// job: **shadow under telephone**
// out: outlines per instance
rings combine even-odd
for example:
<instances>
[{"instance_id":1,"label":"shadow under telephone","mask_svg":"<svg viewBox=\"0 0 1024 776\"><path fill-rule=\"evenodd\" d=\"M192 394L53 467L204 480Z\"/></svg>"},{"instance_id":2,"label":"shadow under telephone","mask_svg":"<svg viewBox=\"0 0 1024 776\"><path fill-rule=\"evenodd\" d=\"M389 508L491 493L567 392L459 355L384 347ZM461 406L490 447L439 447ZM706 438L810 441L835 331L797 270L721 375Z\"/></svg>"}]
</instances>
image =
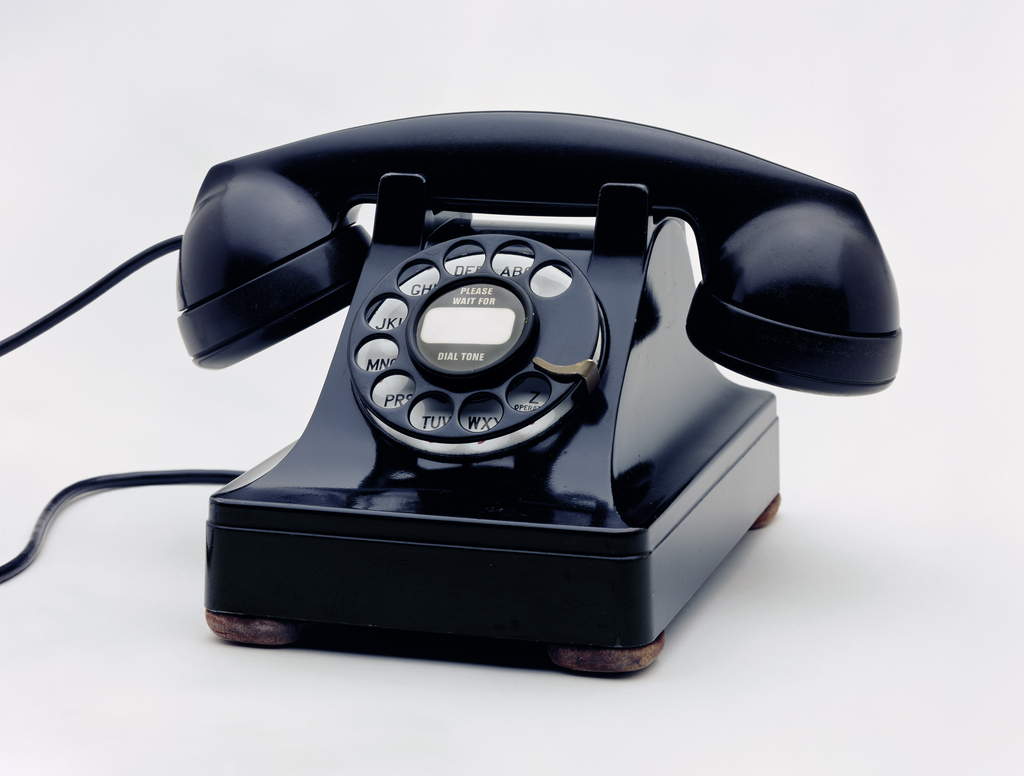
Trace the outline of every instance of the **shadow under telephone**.
<instances>
[{"instance_id":1,"label":"shadow under telephone","mask_svg":"<svg viewBox=\"0 0 1024 776\"><path fill-rule=\"evenodd\" d=\"M884 389L896 377L901 341L895 287L882 249L856 196L837 187L732 150L667 131L603 119L555 114L481 113L414 118L345 130L216 165L207 175L181 243L178 283L180 333L199 366L227 367L347 306L349 312L324 388L306 429L295 443L213 494L207 528L207 619L214 631L232 641L272 645L295 642L308 622L542 641L557 664L583 671L627 671L649 665L661 648L663 629L752 524L768 522L778 505L778 425L773 394L730 383L708 359L771 385L833 394L864 394ZM697 240L703 281L694 287L687 247L687 223ZM351 218L355 207L376 204L372 237Z\"/></svg>"}]
</instances>

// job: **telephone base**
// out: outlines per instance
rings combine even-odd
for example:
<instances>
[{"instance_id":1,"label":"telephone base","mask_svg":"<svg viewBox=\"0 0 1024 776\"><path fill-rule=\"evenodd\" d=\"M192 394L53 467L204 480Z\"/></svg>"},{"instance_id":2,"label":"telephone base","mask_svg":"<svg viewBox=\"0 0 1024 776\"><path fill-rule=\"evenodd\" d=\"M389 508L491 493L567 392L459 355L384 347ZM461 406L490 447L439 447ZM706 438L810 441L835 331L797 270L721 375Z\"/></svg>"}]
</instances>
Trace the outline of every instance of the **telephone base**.
<instances>
[{"instance_id":1,"label":"telephone base","mask_svg":"<svg viewBox=\"0 0 1024 776\"><path fill-rule=\"evenodd\" d=\"M661 632L755 522L768 522L779 487L778 423L774 395L728 382L681 334L693 283L687 265L686 233L680 221L667 218L650 231L646 189L628 185L603 188L592 253L586 269L555 258L573 280L565 289L593 287L592 302L545 308L548 332L572 331L587 319L598 329L603 375L595 389L580 382L558 403L548 375L526 374L551 389L552 414L509 433L506 448L500 437L485 437L470 451L465 440L415 444L404 430L396 439L368 416L373 391L385 384L378 408L408 389L430 414L487 401L516 413L501 385L454 391L452 377L436 385L409 360L379 379L352 354L378 340L370 300L349 316L317 407L298 442L213 494L207 530L206 609L221 616L366 627L399 632L492 638L570 646L588 666L607 653L637 665L652 658ZM450 272L435 254L389 243L377 227L357 298L385 302L405 293L397 271ZM575 365L594 345L563 347L558 337L548 342L556 365ZM230 638L248 640L249 621L225 619ZM423 207L417 204L407 221L418 249ZM488 252L520 237L475 238ZM401 216L401 208L378 206L377 219ZM420 330L413 326L391 342L400 347ZM392 406L399 427L414 415ZM553 412L573 399L564 416Z\"/></svg>"},{"instance_id":2,"label":"telephone base","mask_svg":"<svg viewBox=\"0 0 1024 776\"><path fill-rule=\"evenodd\" d=\"M283 644L299 636L294 624L317 623L375 627L398 631L491 637L595 649L646 650L753 524L765 524L778 507L778 423L770 396L650 525L632 530L609 530L600 526L508 524L482 518L472 522L441 517L302 507L294 503L259 504L243 501L229 491L215 496L208 531L208 572L206 605L213 630L228 640L268 645ZM264 623L269 620L290 625L276 629Z\"/></svg>"},{"instance_id":3,"label":"telephone base","mask_svg":"<svg viewBox=\"0 0 1024 776\"><path fill-rule=\"evenodd\" d=\"M592 647L568 644L548 644L546 653L553 664L566 670L583 673L628 673L641 670L651 665L661 653L665 644L665 634L663 630L653 642L636 647ZM294 644L301 640L306 623L263 618L221 614L207 610L206 619L211 630L222 639L236 643L256 646L279 647ZM766 527L774 520L781 502L781 496L777 495L748 529L756 530Z\"/></svg>"},{"instance_id":4,"label":"telephone base","mask_svg":"<svg viewBox=\"0 0 1024 776\"><path fill-rule=\"evenodd\" d=\"M614 673L635 671L647 667L657 658L664 646L666 632L662 631L658 638L649 644L631 648L604 648L573 645L548 645L548 654L553 663L563 668L586 672ZM211 630L219 637L230 642L260 646L285 646L296 643L301 639L305 624L298 622L223 614L206 610L206 620ZM781 501L781 495L777 495L752 524L749 530L758 530L770 524L777 514Z\"/></svg>"}]
</instances>

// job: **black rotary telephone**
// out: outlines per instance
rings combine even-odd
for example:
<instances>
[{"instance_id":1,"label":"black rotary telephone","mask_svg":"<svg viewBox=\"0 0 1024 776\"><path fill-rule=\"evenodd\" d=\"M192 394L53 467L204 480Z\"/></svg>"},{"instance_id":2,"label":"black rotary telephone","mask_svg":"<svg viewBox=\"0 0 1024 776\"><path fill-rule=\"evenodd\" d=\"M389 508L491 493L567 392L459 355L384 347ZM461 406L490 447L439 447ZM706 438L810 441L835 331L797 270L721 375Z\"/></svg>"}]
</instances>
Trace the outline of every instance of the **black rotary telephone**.
<instances>
[{"instance_id":1,"label":"black rotary telephone","mask_svg":"<svg viewBox=\"0 0 1024 776\"><path fill-rule=\"evenodd\" d=\"M290 644L308 622L542 641L557 664L585 671L628 671L656 658L666 625L748 529L768 522L778 505L778 425L773 394L730 383L709 360L775 386L832 394L867 394L886 388L896 375L901 340L895 286L883 252L858 199L848 191L733 150L664 130L598 118L538 113L480 113L413 118L341 131L219 164L206 177L182 241L179 273L180 329L191 357L203 367L226 367L347 306L348 316L322 394L306 429L293 445L226 485L212 497L207 533L207 620L227 640L259 644ZM686 226L695 234L704 281L693 287ZM374 203L372 239L352 213Z\"/></svg>"}]
</instances>

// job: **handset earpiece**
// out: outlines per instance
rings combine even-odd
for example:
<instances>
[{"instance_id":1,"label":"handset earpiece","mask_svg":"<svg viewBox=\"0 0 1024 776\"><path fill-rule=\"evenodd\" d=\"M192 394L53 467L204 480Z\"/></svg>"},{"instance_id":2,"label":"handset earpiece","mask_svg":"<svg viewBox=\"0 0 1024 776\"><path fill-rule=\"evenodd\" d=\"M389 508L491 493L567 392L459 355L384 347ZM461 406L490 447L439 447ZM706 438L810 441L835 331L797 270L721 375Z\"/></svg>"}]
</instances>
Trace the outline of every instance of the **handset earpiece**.
<instances>
[{"instance_id":1,"label":"handset earpiece","mask_svg":"<svg viewBox=\"0 0 1024 776\"><path fill-rule=\"evenodd\" d=\"M849 395L866 394L883 390L895 377L900 357L901 335L895 286L881 247L865 214L847 212L830 204L808 201L779 206L754 218L735 231L722 245L720 255L704 261L704 280L697 288L687 320L687 331L692 343L709 358L734 371L782 387L827 394Z\"/></svg>"},{"instance_id":2,"label":"handset earpiece","mask_svg":"<svg viewBox=\"0 0 1024 776\"><path fill-rule=\"evenodd\" d=\"M199 366L218 368L231 365L296 333L348 305L370 243L363 228L345 223L335 229L333 220L307 189L273 172L254 170L237 173L230 164L213 168L204 184L183 237L178 276L179 328L188 351Z\"/></svg>"}]
</instances>

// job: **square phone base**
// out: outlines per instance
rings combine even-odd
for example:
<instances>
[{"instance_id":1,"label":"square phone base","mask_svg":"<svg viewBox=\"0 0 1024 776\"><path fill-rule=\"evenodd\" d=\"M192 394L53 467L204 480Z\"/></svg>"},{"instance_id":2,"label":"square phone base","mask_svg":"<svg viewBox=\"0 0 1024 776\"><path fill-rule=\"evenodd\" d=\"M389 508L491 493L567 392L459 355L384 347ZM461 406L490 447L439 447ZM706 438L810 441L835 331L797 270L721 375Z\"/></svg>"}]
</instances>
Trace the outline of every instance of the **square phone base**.
<instances>
[{"instance_id":1,"label":"square phone base","mask_svg":"<svg viewBox=\"0 0 1024 776\"><path fill-rule=\"evenodd\" d=\"M396 175L382 178L372 243L320 401L298 442L213 495L208 530L207 611L213 629L230 640L277 644L296 639L303 623L327 623L546 642L556 663L587 670L630 670L647 664L657 653L661 631L779 493L777 421L773 394L734 385L695 349L685 336L685 311L694 292L684 226L673 218L651 223L644 186L610 185L603 188L589 250L549 244L528 230L461 234L448 223L423 247L422 178Z\"/></svg>"},{"instance_id":2,"label":"square phone base","mask_svg":"<svg viewBox=\"0 0 1024 776\"><path fill-rule=\"evenodd\" d=\"M662 648L663 630L747 530L768 524L778 507L778 425L772 401L753 416L649 527L632 531L611 531L575 525L463 524L458 520L414 518L404 531L395 516L380 514L377 528L367 524L366 513L330 512L331 533L268 530L260 526L317 522L301 510L234 503L228 494L216 497L208 532L208 622L217 634L231 641L278 646L298 641L306 622L333 623L546 642L553 662L574 670L612 672L638 670L653 661Z\"/></svg>"}]
</instances>

